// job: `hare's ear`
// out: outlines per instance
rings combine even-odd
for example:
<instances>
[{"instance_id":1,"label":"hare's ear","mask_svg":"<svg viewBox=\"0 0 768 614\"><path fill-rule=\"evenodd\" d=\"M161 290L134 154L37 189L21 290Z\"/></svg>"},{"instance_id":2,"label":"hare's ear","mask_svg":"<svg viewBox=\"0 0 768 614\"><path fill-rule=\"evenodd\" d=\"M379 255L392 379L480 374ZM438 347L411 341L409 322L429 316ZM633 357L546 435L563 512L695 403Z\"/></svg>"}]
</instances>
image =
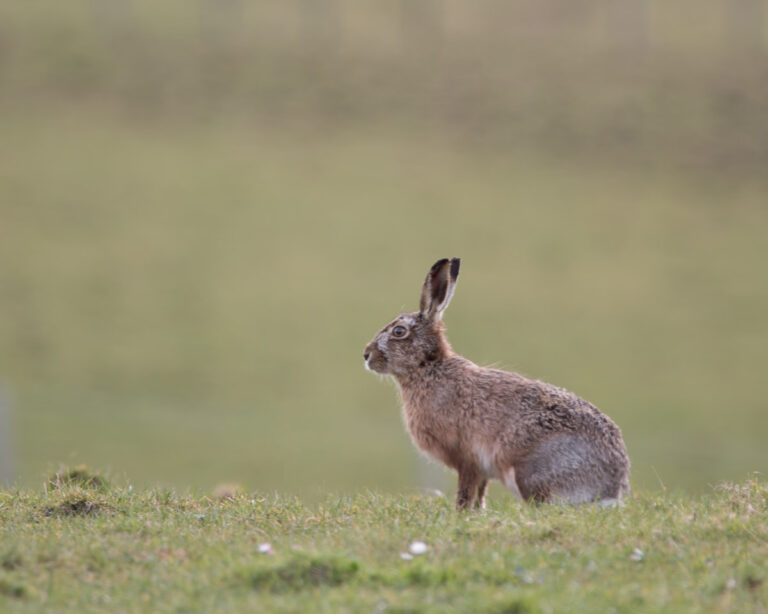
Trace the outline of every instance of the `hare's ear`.
<instances>
[{"instance_id":1,"label":"hare's ear","mask_svg":"<svg viewBox=\"0 0 768 614\"><path fill-rule=\"evenodd\" d=\"M420 314L429 320L440 320L443 312L447 307L454 293L460 266L460 258L440 259L432 266L423 285L420 302Z\"/></svg>"}]
</instances>

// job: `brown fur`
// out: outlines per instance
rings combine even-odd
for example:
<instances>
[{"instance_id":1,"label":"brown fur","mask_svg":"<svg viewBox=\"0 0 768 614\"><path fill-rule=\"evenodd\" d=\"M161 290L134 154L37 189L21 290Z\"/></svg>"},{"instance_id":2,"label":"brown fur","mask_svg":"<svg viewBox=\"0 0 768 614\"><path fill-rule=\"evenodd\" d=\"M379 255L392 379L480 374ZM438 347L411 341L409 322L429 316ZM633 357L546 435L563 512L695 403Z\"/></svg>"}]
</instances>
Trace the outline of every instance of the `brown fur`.
<instances>
[{"instance_id":1,"label":"brown fur","mask_svg":"<svg viewBox=\"0 0 768 614\"><path fill-rule=\"evenodd\" d=\"M394 376L400 389L406 425L416 447L459 472L456 508L483 507L488 480L497 478L524 499L540 502L617 502L629 489L629 461L619 427L593 405L562 388L501 370L481 367L454 353L445 336L442 314L452 297L458 275L460 259L441 259L431 268L423 285L419 312L402 314L383 328L364 349L366 367L376 372ZM393 337L392 329L403 325L408 331L402 338Z\"/></svg>"}]
</instances>

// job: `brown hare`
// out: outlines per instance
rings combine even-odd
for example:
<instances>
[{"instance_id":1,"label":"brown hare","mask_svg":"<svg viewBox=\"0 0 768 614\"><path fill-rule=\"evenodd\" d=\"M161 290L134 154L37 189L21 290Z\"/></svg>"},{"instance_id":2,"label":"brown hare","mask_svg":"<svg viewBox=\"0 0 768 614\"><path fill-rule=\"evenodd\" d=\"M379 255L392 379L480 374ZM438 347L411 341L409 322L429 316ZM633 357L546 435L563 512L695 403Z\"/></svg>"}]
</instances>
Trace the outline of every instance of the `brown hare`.
<instances>
[{"instance_id":1,"label":"brown hare","mask_svg":"<svg viewBox=\"0 0 768 614\"><path fill-rule=\"evenodd\" d=\"M441 461L458 472L457 509L483 508L488 479L497 478L511 491L526 500L538 502L595 503L614 505L629 491L629 460L620 430L614 422L590 403L561 388L514 373L479 366L455 353L446 339L442 316L454 293L461 259L440 259L431 267L422 289L419 311L400 315L384 327L364 349L365 368L395 377L402 396L404 419L415 445L428 455Z\"/></svg>"}]
</instances>

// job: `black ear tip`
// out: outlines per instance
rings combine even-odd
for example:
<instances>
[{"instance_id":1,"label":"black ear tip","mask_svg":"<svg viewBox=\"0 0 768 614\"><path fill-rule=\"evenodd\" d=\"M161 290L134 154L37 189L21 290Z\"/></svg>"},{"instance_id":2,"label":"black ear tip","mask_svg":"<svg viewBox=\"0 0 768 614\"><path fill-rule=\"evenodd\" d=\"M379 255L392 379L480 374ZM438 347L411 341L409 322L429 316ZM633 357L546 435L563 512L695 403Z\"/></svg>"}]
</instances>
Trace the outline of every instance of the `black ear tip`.
<instances>
[{"instance_id":1,"label":"black ear tip","mask_svg":"<svg viewBox=\"0 0 768 614\"><path fill-rule=\"evenodd\" d=\"M450 272L451 278L455 280L458 276L461 262L461 258L451 258L451 265Z\"/></svg>"},{"instance_id":2,"label":"black ear tip","mask_svg":"<svg viewBox=\"0 0 768 614\"><path fill-rule=\"evenodd\" d=\"M449 262L449 259L445 258L438 260L431 268L431 273L436 273L444 266Z\"/></svg>"}]
</instances>

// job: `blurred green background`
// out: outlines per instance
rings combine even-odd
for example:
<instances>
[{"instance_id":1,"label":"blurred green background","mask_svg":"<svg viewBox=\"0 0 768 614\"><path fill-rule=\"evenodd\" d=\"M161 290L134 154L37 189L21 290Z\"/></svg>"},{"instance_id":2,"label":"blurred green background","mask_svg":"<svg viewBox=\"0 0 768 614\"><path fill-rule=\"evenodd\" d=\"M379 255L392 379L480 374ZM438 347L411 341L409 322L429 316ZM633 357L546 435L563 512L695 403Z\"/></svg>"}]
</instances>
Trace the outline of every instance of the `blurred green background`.
<instances>
[{"instance_id":1,"label":"blurred green background","mask_svg":"<svg viewBox=\"0 0 768 614\"><path fill-rule=\"evenodd\" d=\"M701 490L718 481L768 469L768 396L764 385L768 356L768 9L763 0L449 1L352 2L348 0L212 1L89 0L67 2L10 0L0 4L0 378L6 479L36 485L60 463L86 463L136 482L208 489L221 481L315 498L326 492L453 487L450 475L423 466L403 429L395 387L363 371L362 348L396 312L414 309L427 268L439 257L462 256L462 278L446 319L453 347L476 362L509 368L568 388L600 406L621 425L632 458L634 488Z\"/></svg>"}]
</instances>

